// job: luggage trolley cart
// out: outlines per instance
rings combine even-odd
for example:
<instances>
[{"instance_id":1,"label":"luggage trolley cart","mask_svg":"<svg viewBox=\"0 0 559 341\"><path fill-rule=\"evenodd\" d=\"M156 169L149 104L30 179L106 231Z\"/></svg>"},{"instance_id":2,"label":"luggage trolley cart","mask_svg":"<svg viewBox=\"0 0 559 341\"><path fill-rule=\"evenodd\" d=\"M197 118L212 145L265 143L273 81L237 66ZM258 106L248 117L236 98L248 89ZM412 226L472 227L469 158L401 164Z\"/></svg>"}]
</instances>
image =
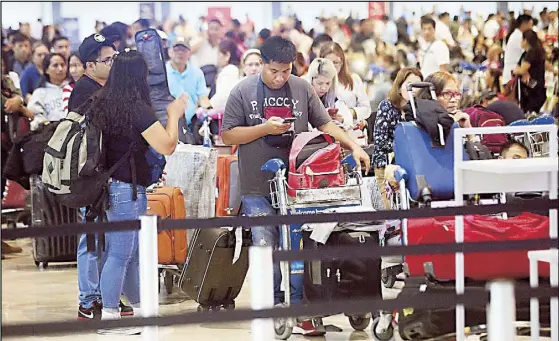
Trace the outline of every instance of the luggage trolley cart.
<instances>
[{"instance_id":1,"label":"luggage trolley cart","mask_svg":"<svg viewBox=\"0 0 559 341\"><path fill-rule=\"evenodd\" d=\"M271 159L262 166L262 171L274 173L275 177L270 182L270 191L273 207L277 209L281 215L294 214L313 214L320 213L327 209L351 206L360 206L362 202L360 187L360 173L354 171L347 175L350 185L341 187L300 190L296 190L296 196L292 198L288 196L287 191L286 167L283 161L279 159ZM284 293L285 297L284 304L288 307L291 303L291 283L296 282L303 288L304 261L295 262L281 262L280 267L282 275ZM293 245L298 245L301 249L303 244L301 225L290 225L280 225L280 250L291 250ZM275 319L274 324L277 339L286 340L291 336L293 328L297 322L295 318ZM349 321L352 327L357 330L364 330L369 325L372 315L369 313L360 315L348 315ZM346 157L342 163L349 165L354 162L352 157Z\"/></svg>"},{"instance_id":2,"label":"luggage trolley cart","mask_svg":"<svg viewBox=\"0 0 559 341\"><path fill-rule=\"evenodd\" d=\"M555 137L550 137L548 132L525 132L523 133L519 133L511 134L515 140L520 142L527 146L530 152L533 157L545 157L549 156L549 143L550 139ZM530 121L525 119L516 121L511 123L510 126L519 126L542 125L554 124L555 122L554 117L547 115L542 115Z\"/></svg>"}]
</instances>

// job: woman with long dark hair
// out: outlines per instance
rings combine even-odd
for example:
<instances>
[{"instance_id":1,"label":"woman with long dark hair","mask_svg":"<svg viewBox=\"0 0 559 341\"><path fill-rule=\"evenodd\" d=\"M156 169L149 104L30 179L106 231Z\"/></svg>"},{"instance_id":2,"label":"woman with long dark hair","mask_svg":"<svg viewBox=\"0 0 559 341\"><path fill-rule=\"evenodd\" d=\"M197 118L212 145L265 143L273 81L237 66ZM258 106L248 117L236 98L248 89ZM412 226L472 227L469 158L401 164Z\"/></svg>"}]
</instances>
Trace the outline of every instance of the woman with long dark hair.
<instances>
[{"instance_id":1,"label":"woman with long dark hair","mask_svg":"<svg viewBox=\"0 0 559 341\"><path fill-rule=\"evenodd\" d=\"M63 104L63 93L62 89L68 84L67 75L67 69L65 57L62 54L52 53L43 58L43 76L38 87L33 93L30 99L27 108L34 114L34 118L31 124L31 129L35 130L41 122L48 121L58 121L64 118L65 114Z\"/></svg>"},{"instance_id":2,"label":"woman with long dark hair","mask_svg":"<svg viewBox=\"0 0 559 341\"><path fill-rule=\"evenodd\" d=\"M183 116L187 101L185 94L170 104L167 109L168 121L166 129L159 123L151 106L150 91L147 81L148 67L141 53L127 49L115 57L107 83L76 111L84 115L102 131L107 168L112 167L132 149L131 158L124 162L112 175L109 187L109 208L106 212L108 221L136 220L147 211L146 187L152 184L152 167L146 157L150 147L158 153L166 155L172 154L175 149L178 138L178 119ZM119 302L121 293L124 293L135 310L134 314L140 317L138 235L138 231L120 231L107 233L105 247L107 254L100 281L100 287L103 304L102 313L102 320L120 319ZM138 334L138 329L125 328L114 330L99 330L103 334ZM135 189L136 197L134 197L134 183L138 184Z\"/></svg>"},{"instance_id":3,"label":"woman with long dark hair","mask_svg":"<svg viewBox=\"0 0 559 341\"><path fill-rule=\"evenodd\" d=\"M218 63L218 67L220 70L217 76L216 83L216 92L210 100L212 107L216 109L224 109L230 93L233 88L240 80L240 72L239 67L241 63L241 52L234 41L229 39L225 39L219 44Z\"/></svg>"},{"instance_id":4,"label":"woman with long dark hair","mask_svg":"<svg viewBox=\"0 0 559 341\"><path fill-rule=\"evenodd\" d=\"M82 62L80 57L79 52L75 52L70 55L68 62L68 73L70 77L69 84L63 88L63 104L64 110L66 114L68 113L69 99L76 83L85 73L85 66Z\"/></svg>"},{"instance_id":5,"label":"woman with long dark hair","mask_svg":"<svg viewBox=\"0 0 559 341\"><path fill-rule=\"evenodd\" d=\"M546 100L545 77L545 51L540 40L537 35L533 30L528 30L523 33L522 46L526 52L523 53L517 66L513 73L521 78L522 95L520 104L524 111L529 112L534 112L538 113Z\"/></svg>"}]
</instances>

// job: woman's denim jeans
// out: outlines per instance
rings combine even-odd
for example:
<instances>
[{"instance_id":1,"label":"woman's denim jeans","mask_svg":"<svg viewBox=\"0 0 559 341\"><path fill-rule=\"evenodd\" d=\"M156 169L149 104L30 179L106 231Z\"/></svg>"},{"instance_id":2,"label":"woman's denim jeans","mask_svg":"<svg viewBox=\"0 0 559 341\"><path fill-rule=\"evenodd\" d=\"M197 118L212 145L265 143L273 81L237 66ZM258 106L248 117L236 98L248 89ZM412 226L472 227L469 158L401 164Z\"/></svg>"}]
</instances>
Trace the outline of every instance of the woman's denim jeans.
<instances>
[{"instance_id":1,"label":"woman's denim jeans","mask_svg":"<svg viewBox=\"0 0 559 341\"><path fill-rule=\"evenodd\" d=\"M101 274L100 283L101 294L104 308L117 309L119 305L120 296L123 292L131 304L136 304L140 302L139 291L139 274L138 231L120 231L107 233L105 237L106 249L106 260ZM110 205L107 215L109 221L137 220L140 216L145 214L147 209L147 199L145 187L137 186L137 200L133 201L133 188L131 184L113 180L110 184Z\"/></svg>"}]
</instances>

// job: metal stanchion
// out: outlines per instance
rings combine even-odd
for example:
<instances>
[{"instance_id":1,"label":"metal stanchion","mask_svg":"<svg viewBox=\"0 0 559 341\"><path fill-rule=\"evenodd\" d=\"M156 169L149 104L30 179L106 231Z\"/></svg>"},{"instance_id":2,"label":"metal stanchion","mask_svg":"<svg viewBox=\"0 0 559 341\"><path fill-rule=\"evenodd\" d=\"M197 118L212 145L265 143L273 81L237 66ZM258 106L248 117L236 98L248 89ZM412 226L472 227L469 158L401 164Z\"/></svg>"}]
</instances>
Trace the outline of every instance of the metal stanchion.
<instances>
[{"instance_id":1,"label":"metal stanchion","mask_svg":"<svg viewBox=\"0 0 559 341\"><path fill-rule=\"evenodd\" d=\"M273 308L274 304L273 275L273 248L270 246L252 246L249 250L249 261L251 272L251 308L254 310L266 309ZM251 333L253 341L270 340L274 338L274 324L272 319L256 319L251 322Z\"/></svg>"},{"instance_id":2,"label":"metal stanchion","mask_svg":"<svg viewBox=\"0 0 559 341\"><path fill-rule=\"evenodd\" d=\"M516 330L514 324L516 320L516 311L514 287L513 281L498 280L489 283L490 295L490 303L489 303L487 316L488 322L488 335L489 341L495 341L514 340L516 337Z\"/></svg>"},{"instance_id":3,"label":"metal stanchion","mask_svg":"<svg viewBox=\"0 0 559 341\"><path fill-rule=\"evenodd\" d=\"M157 216L140 216L141 226L139 236L139 250L140 272L140 296L142 317L157 317L159 310L158 284L159 278L158 273ZM151 326L149 327L144 327L142 333L142 339L146 341L151 341L158 340L158 326Z\"/></svg>"},{"instance_id":4,"label":"metal stanchion","mask_svg":"<svg viewBox=\"0 0 559 341\"><path fill-rule=\"evenodd\" d=\"M530 323L531 341L539 341L540 329L539 303L538 297L530 297ZM537 259L530 259L530 287L535 288L539 287L538 268L538 263Z\"/></svg>"}]
</instances>

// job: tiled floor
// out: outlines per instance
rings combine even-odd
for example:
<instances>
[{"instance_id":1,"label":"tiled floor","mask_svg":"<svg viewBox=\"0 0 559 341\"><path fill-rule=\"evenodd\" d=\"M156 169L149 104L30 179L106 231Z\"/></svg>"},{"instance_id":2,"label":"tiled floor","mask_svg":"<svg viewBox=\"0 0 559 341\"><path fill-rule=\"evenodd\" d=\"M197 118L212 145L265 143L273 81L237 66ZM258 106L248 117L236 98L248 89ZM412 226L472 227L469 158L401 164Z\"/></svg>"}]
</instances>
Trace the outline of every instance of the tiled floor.
<instances>
[{"instance_id":1,"label":"tiled floor","mask_svg":"<svg viewBox=\"0 0 559 341\"><path fill-rule=\"evenodd\" d=\"M24 247L24 253L16 255L9 255L2 262L2 324L71 320L75 318L78 297L75 266L67 264L49 264L48 270L40 270L35 267L32 259L29 239L13 243ZM219 324L204 323L196 325L159 328L159 341L251 341L250 321L237 323ZM369 328L364 332L354 332L345 317L339 315L325 319L325 324L334 324L342 328L344 332L328 333L325 337L313 338L306 338L299 336L294 336L289 339L294 341L307 340L343 341L352 340L373 340ZM125 340L130 341L141 340L141 336L102 336L95 333L80 334L57 335L10 338L10 340L33 341L37 340L62 341ZM159 308L162 315L196 311L197 303L187 300L176 292L169 296L161 293L160 300L164 304ZM237 301L237 307L249 307L250 288L247 282ZM398 290L388 290L388 296L395 296ZM470 337L468 341L478 340L478 337ZM518 338L518 340L528 340L528 338Z\"/></svg>"}]
</instances>

